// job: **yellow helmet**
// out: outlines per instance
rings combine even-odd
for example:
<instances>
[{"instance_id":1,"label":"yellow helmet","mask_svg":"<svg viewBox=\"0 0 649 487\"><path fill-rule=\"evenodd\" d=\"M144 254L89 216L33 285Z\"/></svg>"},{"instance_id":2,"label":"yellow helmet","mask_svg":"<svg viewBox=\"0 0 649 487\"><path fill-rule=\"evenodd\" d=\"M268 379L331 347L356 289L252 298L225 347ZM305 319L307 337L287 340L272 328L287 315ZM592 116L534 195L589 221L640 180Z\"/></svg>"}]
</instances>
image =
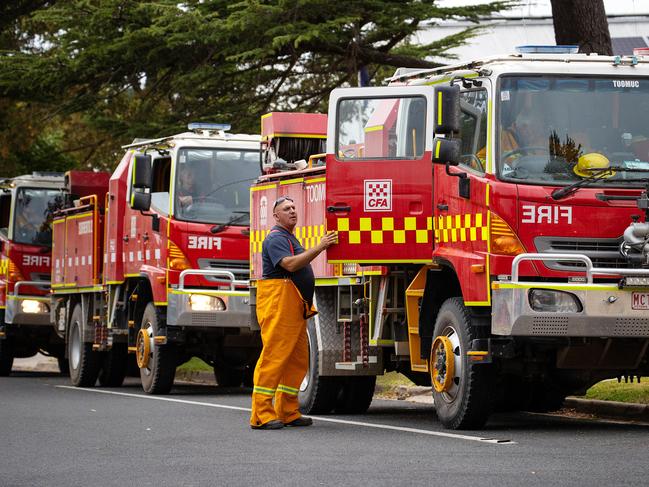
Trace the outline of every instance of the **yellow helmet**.
<instances>
[{"instance_id":1,"label":"yellow helmet","mask_svg":"<svg viewBox=\"0 0 649 487\"><path fill-rule=\"evenodd\" d=\"M602 154L593 152L580 156L577 163L573 169L573 172L577 175L584 178L589 177L594 173L592 171L605 169L609 167L610 163L609 159ZM614 171L600 173L599 177L606 178L616 175Z\"/></svg>"}]
</instances>

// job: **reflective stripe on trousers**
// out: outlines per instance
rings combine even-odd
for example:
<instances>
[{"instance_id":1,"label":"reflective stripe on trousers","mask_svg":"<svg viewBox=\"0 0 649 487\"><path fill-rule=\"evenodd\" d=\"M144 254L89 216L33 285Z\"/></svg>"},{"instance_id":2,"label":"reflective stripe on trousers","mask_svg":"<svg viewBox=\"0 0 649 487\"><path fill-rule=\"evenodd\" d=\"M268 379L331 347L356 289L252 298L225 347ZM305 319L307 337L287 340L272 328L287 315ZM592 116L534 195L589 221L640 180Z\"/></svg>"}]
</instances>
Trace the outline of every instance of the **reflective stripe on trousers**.
<instances>
[{"instance_id":1,"label":"reflective stripe on trousers","mask_svg":"<svg viewBox=\"0 0 649 487\"><path fill-rule=\"evenodd\" d=\"M257 281L257 316L260 327L263 346L254 374L254 387L252 397L252 411L250 423L254 425L260 425L276 419L288 423L300 417L298 396L299 387L308 369L308 348L306 330L306 321L303 316L303 301L296 287L290 279L269 279Z\"/></svg>"}]
</instances>

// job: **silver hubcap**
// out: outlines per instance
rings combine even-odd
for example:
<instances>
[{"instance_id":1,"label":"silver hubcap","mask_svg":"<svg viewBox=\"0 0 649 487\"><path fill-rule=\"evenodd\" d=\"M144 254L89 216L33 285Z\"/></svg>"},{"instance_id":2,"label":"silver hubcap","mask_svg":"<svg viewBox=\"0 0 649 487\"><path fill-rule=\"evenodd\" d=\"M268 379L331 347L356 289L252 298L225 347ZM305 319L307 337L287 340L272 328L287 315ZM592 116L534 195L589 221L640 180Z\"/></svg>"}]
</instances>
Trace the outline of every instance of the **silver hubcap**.
<instances>
[{"instance_id":1,"label":"silver hubcap","mask_svg":"<svg viewBox=\"0 0 649 487\"><path fill-rule=\"evenodd\" d=\"M307 351L309 360L308 361L308 368L305 376L302 381L300 385L300 392L304 392L308 388L310 381L310 373L312 365L311 362L310 339L310 334L307 328Z\"/></svg>"},{"instance_id":2,"label":"silver hubcap","mask_svg":"<svg viewBox=\"0 0 649 487\"><path fill-rule=\"evenodd\" d=\"M79 366L81 358L81 344L80 329L79 322L74 322L73 324L70 345L70 352L69 362L72 369L76 370Z\"/></svg>"}]
</instances>

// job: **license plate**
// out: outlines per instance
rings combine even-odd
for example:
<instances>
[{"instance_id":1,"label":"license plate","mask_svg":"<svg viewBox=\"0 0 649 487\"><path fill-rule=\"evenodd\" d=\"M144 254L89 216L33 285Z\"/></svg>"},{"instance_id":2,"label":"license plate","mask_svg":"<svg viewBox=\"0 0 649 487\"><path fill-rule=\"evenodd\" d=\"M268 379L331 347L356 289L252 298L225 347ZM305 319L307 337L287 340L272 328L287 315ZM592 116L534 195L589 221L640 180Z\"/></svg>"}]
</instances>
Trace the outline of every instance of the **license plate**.
<instances>
[{"instance_id":1,"label":"license plate","mask_svg":"<svg viewBox=\"0 0 649 487\"><path fill-rule=\"evenodd\" d=\"M632 309L637 310L649 310L649 292L632 292Z\"/></svg>"}]
</instances>

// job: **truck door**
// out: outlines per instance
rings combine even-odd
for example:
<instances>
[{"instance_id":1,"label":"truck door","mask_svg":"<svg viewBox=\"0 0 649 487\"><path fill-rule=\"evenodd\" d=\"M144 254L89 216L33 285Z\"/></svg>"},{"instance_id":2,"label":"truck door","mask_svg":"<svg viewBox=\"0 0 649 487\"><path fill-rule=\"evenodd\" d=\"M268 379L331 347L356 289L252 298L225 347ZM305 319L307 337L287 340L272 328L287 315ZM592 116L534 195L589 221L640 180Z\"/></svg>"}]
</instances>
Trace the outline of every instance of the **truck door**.
<instances>
[{"instance_id":1,"label":"truck door","mask_svg":"<svg viewBox=\"0 0 649 487\"><path fill-rule=\"evenodd\" d=\"M329 248L327 254L329 263L357 262L362 263L431 262L434 242L432 219L432 154L434 92L431 86L399 86L395 87L338 89L333 91L330 100L328 120L326 202L328 230L339 230L339 244Z\"/></svg>"}]
</instances>

